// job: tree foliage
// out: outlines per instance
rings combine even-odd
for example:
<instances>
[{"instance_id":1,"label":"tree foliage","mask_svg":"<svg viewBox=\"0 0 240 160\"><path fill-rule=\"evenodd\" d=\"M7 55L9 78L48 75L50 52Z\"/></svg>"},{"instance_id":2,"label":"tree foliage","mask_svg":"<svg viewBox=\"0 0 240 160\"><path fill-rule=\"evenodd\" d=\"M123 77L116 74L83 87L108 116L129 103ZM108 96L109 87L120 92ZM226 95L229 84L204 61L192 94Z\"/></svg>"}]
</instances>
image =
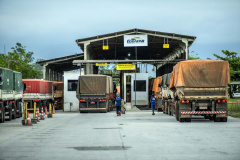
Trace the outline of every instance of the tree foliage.
<instances>
[{"instance_id":1,"label":"tree foliage","mask_svg":"<svg viewBox=\"0 0 240 160\"><path fill-rule=\"evenodd\" d=\"M225 56L226 57L222 57L214 53L213 55L218 59L221 60L227 61L229 62L230 76L232 81L239 81L240 79L240 57L236 55L239 54L235 52L231 52L227 50L222 50L222 52Z\"/></svg>"},{"instance_id":2,"label":"tree foliage","mask_svg":"<svg viewBox=\"0 0 240 160\"><path fill-rule=\"evenodd\" d=\"M189 60L193 60L200 59L200 57L198 57L198 53L195 53L195 51L193 51L192 51L190 56L189 54Z\"/></svg>"},{"instance_id":3,"label":"tree foliage","mask_svg":"<svg viewBox=\"0 0 240 160\"><path fill-rule=\"evenodd\" d=\"M35 70L36 65L34 64L30 64L32 63L34 59L33 54L35 53L31 52L26 52L25 46L21 46L23 45L20 43L16 43L16 46L11 48L13 50L12 52L8 52L9 56L9 69L16 71L21 72L23 76L23 79L30 78L41 78L41 71L37 70ZM5 67L5 62L6 64L6 69L8 66L8 55L6 55L2 54L1 57L0 61L0 65L1 67Z\"/></svg>"}]
</instances>

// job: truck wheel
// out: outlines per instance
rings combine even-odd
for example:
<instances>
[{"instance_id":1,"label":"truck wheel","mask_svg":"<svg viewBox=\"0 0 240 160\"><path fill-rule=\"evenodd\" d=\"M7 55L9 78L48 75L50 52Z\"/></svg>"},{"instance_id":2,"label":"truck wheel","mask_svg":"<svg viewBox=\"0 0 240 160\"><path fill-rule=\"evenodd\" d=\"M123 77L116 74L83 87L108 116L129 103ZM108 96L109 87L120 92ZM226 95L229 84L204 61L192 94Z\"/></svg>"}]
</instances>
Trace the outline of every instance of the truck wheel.
<instances>
[{"instance_id":1,"label":"truck wheel","mask_svg":"<svg viewBox=\"0 0 240 160\"><path fill-rule=\"evenodd\" d=\"M210 121L214 120L214 116L213 115L209 115L209 120L212 120Z\"/></svg>"},{"instance_id":2,"label":"truck wheel","mask_svg":"<svg viewBox=\"0 0 240 160\"><path fill-rule=\"evenodd\" d=\"M0 116L0 123L3 123L4 122L4 118L3 115L4 117L3 111L1 111Z\"/></svg>"},{"instance_id":3,"label":"truck wheel","mask_svg":"<svg viewBox=\"0 0 240 160\"><path fill-rule=\"evenodd\" d=\"M179 118L179 122L184 122L186 120L183 118Z\"/></svg>"},{"instance_id":4,"label":"truck wheel","mask_svg":"<svg viewBox=\"0 0 240 160\"><path fill-rule=\"evenodd\" d=\"M227 117L224 117L222 118L221 119L222 122L227 122Z\"/></svg>"},{"instance_id":5,"label":"truck wheel","mask_svg":"<svg viewBox=\"0 0 240 160\"><path fill-rule=\"evenodd\" d=\"M191 122L191 118L186 118L185 121L187 122Z\"/></svg>"},{"instance_id":6,"label":"truck wheel","mask_svg":"<svg viewBox=\"0 0 240 160\"><path fill-rule=\"evenodd\" d=\"M11 121L12 119L12 106L9 105L10 109L8 109L8 117L9 115L8 121Z\"/></svg>"},{"instance_id":7,"label":"truck wheel","mask_svg":"<svg viewBox=\"0 0 240 160\"><path fill-rule=\"evenodd\" d=\"M220 122L221 120L221 118L217 118L215 114L214 118L214 122Z\"/></svg>"},{"instance_id":8,"label":"truck wheel","mask_svg":"<svg viewBox=\"0 0 240 160\"><path fill-rule=\"evenodd\" d=\"M12 119L16 119L16 115L17 113L16 109L16 105L12 104L12 109L14 109L14 111L12 111Z\"/></svg>"},{"instance_id":9,"label":"truck wheel","mask_svg":"<svg viewBox=\"0 0 240 160\"><path fill-rule=\"evenodd\" d=\"M177 101L175 106L176 108L176 120L179 121L179 103Z\"/></svg>"}]
</instances>

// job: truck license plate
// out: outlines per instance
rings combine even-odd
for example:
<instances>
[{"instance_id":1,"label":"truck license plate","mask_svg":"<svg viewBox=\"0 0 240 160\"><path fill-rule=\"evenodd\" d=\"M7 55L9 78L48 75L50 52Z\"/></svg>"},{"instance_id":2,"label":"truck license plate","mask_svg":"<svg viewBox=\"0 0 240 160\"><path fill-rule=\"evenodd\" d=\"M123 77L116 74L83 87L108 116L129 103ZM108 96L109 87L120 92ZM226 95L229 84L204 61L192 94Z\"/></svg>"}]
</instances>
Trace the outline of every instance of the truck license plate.
<instances>
[{"instance_id":1,"label":"truck license plate","mask_svg":"<svg viewBox=\"0 0 240 160\"><path fill-rule=\"evenodd\" d=\"M200 109L207 109L207 107L200 107Z\"/></svg>"},{"instance_id":2,"label":"truck license plate","mask_svg":"<svg viewBox=\"0 0 240 160\"><path fill-rule=\"evenodd\" d=\"M95 102L90 102L90 104L95 104Z\"/></svg>"},{"instance_id":3,"label":"truck license plate","mask_svg":"<svg viewBox=\"0 0 240 160\"><path fill-rule=\"evenodd\" d=\"M14 109L11 110L14 111Z\"/></svg>"}]
</instances>

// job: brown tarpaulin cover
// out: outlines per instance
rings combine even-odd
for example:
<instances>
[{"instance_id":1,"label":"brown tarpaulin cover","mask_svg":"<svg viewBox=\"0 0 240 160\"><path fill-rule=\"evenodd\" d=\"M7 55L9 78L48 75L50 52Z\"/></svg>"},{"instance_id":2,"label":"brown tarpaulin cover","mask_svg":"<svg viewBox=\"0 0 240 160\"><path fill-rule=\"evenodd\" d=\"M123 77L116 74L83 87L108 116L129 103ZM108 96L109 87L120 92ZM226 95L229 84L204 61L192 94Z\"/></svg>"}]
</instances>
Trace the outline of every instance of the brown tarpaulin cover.
<instances>
[{"instance_id":1,"label":"brown tarpaulin cover","mask_svg":"<svg viewBox=\"0 0 240 160\"><path fill-rule=\"evenodd\" d=\"M84 75L79 77L80 85L80 93L82 94L86 93L84 94L90 94L103 93L107 93L110 91L107 91L107 76L103 75Z\"/></svg>"},{"instance_id":2,"label":"brown tarpaulin cover","mask_svg":"<svg viewBox=\"0 0 240 160\"><path fill-rule=\"evenodd\" d=\"M158 76L160 77L155 78L153 83L152 90L152 91L156 92L160 92L161 90L159 87L159 85L162 81L162 76Z\"/></svg>"},{"instance_id":3,"label":"brown tarpaulin cover","mask_svg":"<svg viewBox=\"0 0 240 160\"><path fill-rule=\"evenodd\" d=\"M173 69L172 77L170 85L170 89L175 92L177 87L223 87L230 83L229 66L228 61L212 60L186 60L188 61L183 61L176 64Z\"/></svg>"}]
</instances>

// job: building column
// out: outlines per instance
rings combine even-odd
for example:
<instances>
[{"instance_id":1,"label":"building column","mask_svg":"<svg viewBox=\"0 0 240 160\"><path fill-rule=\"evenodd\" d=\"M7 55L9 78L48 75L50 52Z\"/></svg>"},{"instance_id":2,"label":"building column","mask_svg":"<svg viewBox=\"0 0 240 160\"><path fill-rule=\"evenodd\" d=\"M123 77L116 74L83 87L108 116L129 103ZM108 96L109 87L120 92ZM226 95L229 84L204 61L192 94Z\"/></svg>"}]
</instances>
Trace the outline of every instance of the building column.
<instances>
[{"instance_id":1,"label":"building column","mask_svg":"<svg viewBox=\"0 0 240 160\"><path fill-rule=\"evenodd\" d=\"M49 67L46 67L46 76L45 80L49 80Z\"/></svg>"},{"instance_id":2,"label":"building column","mask_svg":"<svg viewBox=\"0 0 240 160\"><path fill-rule=\"evenodd\" d=\"M90 42L85 42L84 45L84 60L89 60L89 55L90 53L88 51L88 44L89 46ZM90 64L85 64L84 69L86 71L84 71L86 75L89 74L91 74L91 68Z\"/></svg>"},{"instance_id":3,"label":"building column","mask_svg":"<svg viewBox=\"0 0 240 160\"><path fill-rule=\"evenodd\" d=\"M186 53L185 51L186 55L185 53L186 57L185 55L187 61L189 58L189 51L188 47L189 49L188 40L187 38L182 38L182 42L184 42L186 47Z\"/></svg>"}]
</instances>

